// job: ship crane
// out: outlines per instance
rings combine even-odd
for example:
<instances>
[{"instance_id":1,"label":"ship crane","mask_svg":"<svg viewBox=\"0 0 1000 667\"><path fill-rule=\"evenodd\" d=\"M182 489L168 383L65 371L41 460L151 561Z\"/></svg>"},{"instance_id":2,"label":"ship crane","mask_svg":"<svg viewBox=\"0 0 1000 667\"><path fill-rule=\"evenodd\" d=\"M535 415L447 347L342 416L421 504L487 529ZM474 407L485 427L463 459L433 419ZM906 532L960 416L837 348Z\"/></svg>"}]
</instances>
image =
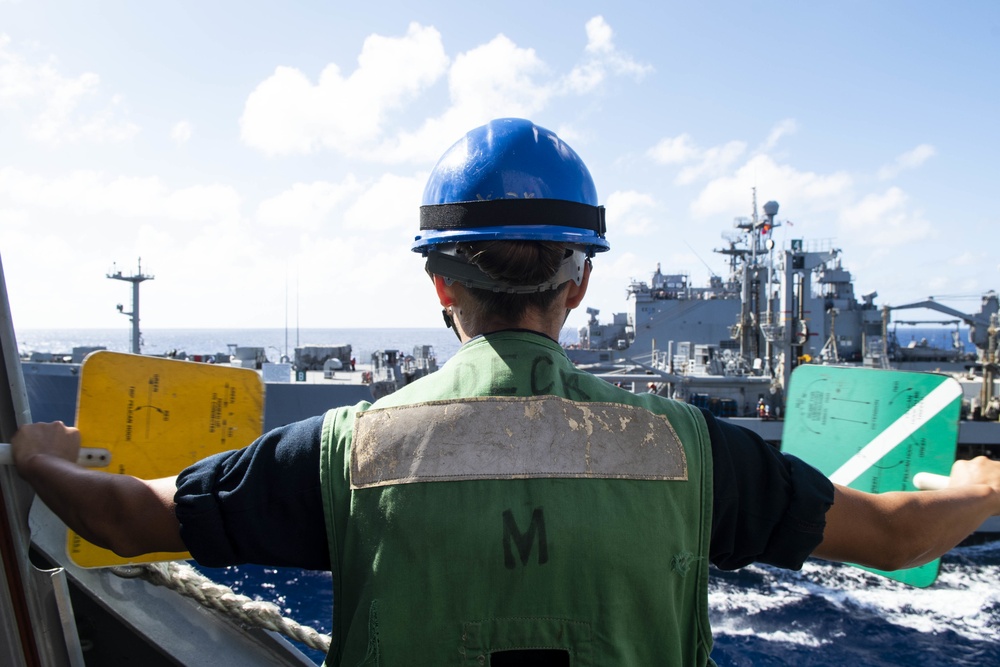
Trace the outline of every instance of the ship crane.
<instances>
[{"instance_id":1,"label":"ship crane","mask_svg":"<svg viewBox=\"0 0 1000 667\"><path fill-rule=\"evenodd\" d=\"M982 304L980 312L976 314L968 314L943 304L931 298L923 301L897 306L886 307L890 310L897 310L923 308L937 311L960 319L970 327L969 340L976 346L977 350L985 350L989 344L989 335L988 330L992 316L1000 312L1000 304L996 292L991 291L982 296Z\"/></svg>"},{"instance_id":2,"label":"ship crane","mask_svg":"<svg viewBox=\"0 0 1000 667\"><path fill-rule=\"evenodd\" d=\"M957 319L952 320L894 320L894 323L899 324L911 325L932 324L948 324L948 325L960 323L963 320Z\"/></svg>"},{"instance_id":3,"label":"ship crane","mask_svg":"<svg viewBox=\"0 0 1000 667\"><path fill-rule=\"evenodd\" d=\"M978 359L982 367L983 379L979 403L984 411L993 399L993 384L998 372L997 345L997 334L1000 329L1000 301L995 291L989 291L982 297L980 313L968 314L940 303L931 298L923 301L891 307L885 306L884 319L888 318L888 311L918 308L926 308L959 318L969 326L969 340L976 346Z\"/></svg>"}]
</instances>

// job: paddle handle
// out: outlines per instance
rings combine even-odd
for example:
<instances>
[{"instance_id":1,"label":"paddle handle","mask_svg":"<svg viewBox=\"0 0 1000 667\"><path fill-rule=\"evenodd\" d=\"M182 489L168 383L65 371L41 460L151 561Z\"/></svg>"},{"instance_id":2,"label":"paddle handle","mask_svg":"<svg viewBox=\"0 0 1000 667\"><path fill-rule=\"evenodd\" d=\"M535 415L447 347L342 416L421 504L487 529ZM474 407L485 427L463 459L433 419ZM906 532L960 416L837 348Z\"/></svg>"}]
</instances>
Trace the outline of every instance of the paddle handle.
<instances>
[{"instance_id":1,"label":"paddle handle","mask_svg":"<svg viewBox=\"0 0 1000 667\"><path fill-rule=\"evenodd\" d=\"M921 490L938 490L947 488L949 481L949 476L923 472L914 475L913 482L916 487Z\"/></svg>"},{"instance_id":2,"label":"paddle handle","mask_svg":"<svg viewBox=\"0 0 1000 667\"><path fill-rule=\"evenodd\" d=\"M77 462L80 465L86 467L105 467L109 465L111 460L111 455L108 450L100 448L81 448ZM11 465L13 462L11 447L9 443L0 443L0 465Z\"/></svg>"}]
</instances>

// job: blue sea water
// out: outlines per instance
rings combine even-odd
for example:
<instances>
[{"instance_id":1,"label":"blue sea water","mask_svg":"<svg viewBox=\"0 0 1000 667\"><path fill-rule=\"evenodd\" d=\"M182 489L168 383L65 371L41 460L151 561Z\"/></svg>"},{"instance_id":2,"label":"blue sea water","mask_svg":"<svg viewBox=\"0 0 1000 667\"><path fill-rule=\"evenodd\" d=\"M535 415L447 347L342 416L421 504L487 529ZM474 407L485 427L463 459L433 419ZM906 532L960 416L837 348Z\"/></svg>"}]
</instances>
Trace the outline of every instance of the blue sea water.
<instances>
[{"instance_id":1,"label":"blue sea water","mask_svg":"<svg viewBox=\"0 0 1000 667\"><path fill-rule=\"evenodd\" d=\"M735 572L710 571L709 606L715 641L712 657L720 667L848 666L857 667L1000 665L1000 541L957 548L943 558L939 578L930 588L917 589L847 565L810 560L800 573L764 566L750 566ZM330 573L242 565L224 570L204 569L207 575L242 594L278 603L286 615L323 632L330 632L333 604ZM300 646L308 656L321 663L321 653Z\"/></svg>"},{"instance_id":2,"label":"blue sea water","mask_svg":"<svg viewBox=\"0 0 1000 667\"><path fill-rule=\"evenodd\" d=\"M433 345L439 362L445 361L457 351L460 345L454 333L443 327L437 328L314 329L291 330L277 329L156 329L143 331L141 351L145 354L160 355L176 352L185 352L189 355L209 355L228 352L230 345L263 348L270 361L277 362L284 356L294 357L294 348L309 345L328 346L350 344L359 363L369 361L372 353L379 350L402 350L408 353L417 345ZM131 350L130 329L26 329L15 331L19 351L22 355L33 352L70 353L74 347L89 346L102 346L112 351L127 352Z\"/></svg>"},{"instance_id":3,"label":"blue sea water","mask_svg":"<svg viewBox=\"0 0 1000 667\"><path fill-rule=\"evenodd\" d=\"M963 546L944 556L938 582L926 589L915 589L849 566L809 561L800 573L752 565L734 573L712 570L709 594L710 615L716 641L713 656L720 667L867 665L1000 665L1000 545L1000 541L974 546ZM216 331L194 330L152 330L145 332L144 352L156 354L178 349L194 354L225 352L229 343L265 349L274 362L300 344L352 344L358 361L366 361L375 350L392 349L409 350L415 345L434 345L439 361L445 361L460 347L452 332L442 329L318 329L288 332L278 329ZM324 632L329 632L333 605L329 573L245 566L206 571L209 576L243 594L277 603L288 617ZM69 352L74 346L102 345L117 352L129 350L128 330L27 330L15 332L21 351ZM945 347L951 340L946 330L912 330L906 335ZM318 652L302 647L318 663L324 658ZM565 332L565 342L575 342L574 332Z\"/></svg>"}]
</instances>

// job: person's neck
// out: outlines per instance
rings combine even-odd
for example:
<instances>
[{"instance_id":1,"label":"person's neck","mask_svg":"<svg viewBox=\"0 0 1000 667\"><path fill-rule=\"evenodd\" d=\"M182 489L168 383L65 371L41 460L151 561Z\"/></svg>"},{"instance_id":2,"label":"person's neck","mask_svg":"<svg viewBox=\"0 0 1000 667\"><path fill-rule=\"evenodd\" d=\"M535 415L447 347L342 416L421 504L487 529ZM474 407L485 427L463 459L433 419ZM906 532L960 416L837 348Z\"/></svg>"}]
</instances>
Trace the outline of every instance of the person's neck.
<instances>
[{"instance_id":1,"label":"person's neck","mask_svg":"<svg viewBox=\"0 0 1000 667\"><path fill-rule=\"evenodd\" d=\"M558 340L546 333L532 329L516 327L510 327L508 328L493 330L487 333L477 335L467 340L495 334L506 333L526 333L533 334L544 337L554 342L558 343Z\"/></svg>"},{"instance_id":2,"label":"person's neck","mask_svg":"<svg viewBox=\"0 0 1000 667\"><path fill-rule=\"evenodd\" d=\"M464 343L473 338L484 335L506 331L525 331L539 334L557 342L561 328L561 323L554 323L545 318L527 314L517 322L506 322L496 321L487 323L473 331L461 331L460 337Z\"/></svg>"}]
</instances>

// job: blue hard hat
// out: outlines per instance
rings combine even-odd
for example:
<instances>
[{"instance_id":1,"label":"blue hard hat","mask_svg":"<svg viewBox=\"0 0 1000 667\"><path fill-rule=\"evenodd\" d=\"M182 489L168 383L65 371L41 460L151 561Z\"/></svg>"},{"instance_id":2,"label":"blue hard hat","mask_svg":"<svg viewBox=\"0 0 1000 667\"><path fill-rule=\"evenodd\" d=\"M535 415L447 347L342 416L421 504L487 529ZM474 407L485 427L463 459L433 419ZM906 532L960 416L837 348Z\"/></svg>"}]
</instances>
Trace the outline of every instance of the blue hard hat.
<instances>
[{"instance_id":1,"label":"blue hard hat","mask_svg":"<svg viewBox=\"0 0 1000 667\"><path fill-rule=\"evenodd\" d=\"M421 209L420 231L411 247L413 251L425 254L439 246L461 242L496 240L553 241L583 246L589 256L610 249L605 234L604 207L598 205L596 189L588 169L576 153L554 133L527 120L507 118L494 120L469 132L446 152L434 168L425 187Z\"/></svg>"}]
</instances>

